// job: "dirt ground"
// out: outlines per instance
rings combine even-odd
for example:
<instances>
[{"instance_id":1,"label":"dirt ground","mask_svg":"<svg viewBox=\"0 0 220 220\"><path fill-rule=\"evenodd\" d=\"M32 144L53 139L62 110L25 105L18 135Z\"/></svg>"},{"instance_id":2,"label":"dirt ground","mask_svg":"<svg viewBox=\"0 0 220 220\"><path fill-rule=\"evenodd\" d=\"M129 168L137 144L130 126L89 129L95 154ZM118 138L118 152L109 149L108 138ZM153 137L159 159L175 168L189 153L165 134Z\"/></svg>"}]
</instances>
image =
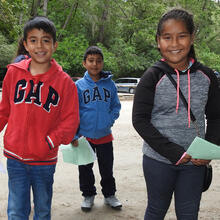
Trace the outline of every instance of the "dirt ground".
<instances>
[{"instance_id":1,"label":"dirt ground","mask_svg":"<svg viewBox=\"0 0 220 220\"><path fill-rule=\"evenodd\" d=\"M83 213L80 208L80 205L82 200L81 193L79 190L78 173L77 166L63 162L61 151L59 154L59 159L56 170L54 186L54 191L52 207L52 219L55 220L139 220L143 219L147 200L145 184L142 171L142 141L132 126L131 120L132 100L121 99L122 107L120 118L116 122L113 128L114 142L114 153L115 157L114 166L114 175L116 179L117 190L116 195L121 200L123 207L121 211L115 211L103 204L103 198L99 184L100 180L97 164L95 161L94 172L96 177L97 195L95 199L95 205L90 213ZM214 167L214 176L212 184L209 190L203 194L200 208L199 219L204 220L220 220L220 165L219 161L213 161L212 163ZM7 188L7 174L0 173L0 220L6 220L7 200L8 189ZM176 220L173 204L172 203L165 220ZM1 152L0 155L0 160L3 162L4 166L6 161ZM1 145L2 147L2 141L3 131L0 137Z\"/></svg>"}]
</instances>

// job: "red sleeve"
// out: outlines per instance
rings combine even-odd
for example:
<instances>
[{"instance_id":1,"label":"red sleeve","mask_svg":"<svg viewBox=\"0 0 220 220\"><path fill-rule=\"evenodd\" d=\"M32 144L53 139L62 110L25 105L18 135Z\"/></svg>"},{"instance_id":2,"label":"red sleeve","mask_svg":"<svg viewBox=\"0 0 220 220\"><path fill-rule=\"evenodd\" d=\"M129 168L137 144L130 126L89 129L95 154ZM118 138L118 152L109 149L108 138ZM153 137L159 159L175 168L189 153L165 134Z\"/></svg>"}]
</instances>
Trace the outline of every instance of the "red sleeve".
<instances>
[{"instance_id":1,"label":"red sleeve","mask_svg":"<svg viewBox=\"0 0 220 220\"><path fill-rule=\"evenodd\" d=\"M60 119L58 124L56 128L52 130L52 131L47 137L47 141L51 148L57 147L61 144L68 144L71 142L75 135L79 125L79 107L77 89L74 83L70 80L68 84L69 85L64 85L65 87L65 91L63 95L63 99L61 105L60 115Z\"/></svg>"},{"instance_id":2,"label":"red sleeve","mask_svg":"<svg viewBox=\"0 0 220 220\"><path fill-rule=\"evenodd\" d=\"M2 92L2 96L0 104L0 131L2 131L6 124L7 124L10 113L10 87L10 70L8 70L5 77L3 81Z\"/></svg>"}]
</instances>

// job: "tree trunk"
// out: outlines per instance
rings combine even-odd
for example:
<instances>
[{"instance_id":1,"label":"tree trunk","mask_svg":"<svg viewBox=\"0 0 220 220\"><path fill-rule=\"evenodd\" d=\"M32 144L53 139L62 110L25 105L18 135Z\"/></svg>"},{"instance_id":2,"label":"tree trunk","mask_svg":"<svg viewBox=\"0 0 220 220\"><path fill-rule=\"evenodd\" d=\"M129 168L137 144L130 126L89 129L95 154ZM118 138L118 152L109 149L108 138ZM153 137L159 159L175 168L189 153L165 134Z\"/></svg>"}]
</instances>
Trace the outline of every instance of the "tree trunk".
<instances>
[{"instance_id":1,"label":"tree trunk","mask_svg":"<svg viewBox=\"0 0 220 220\"><path fill-rule=\"evenodd\" d=\"M23 20L23 10L21 10L19 18L19 25L21 25ZM24 4L24 0L22 0L22 7Z\"/></svg>"},{"instance_id":2,"label":"tree trunk","mask_svg":"<svg viewBox=\"0 0 220 220\"><path fill-rule=\"evenodd\" d=\"M78 6L78 0L76 2L72 4L70 11L66 19L62 28L64 31L69 22L73 14L74 11L74 16L75 16ZM63 35L59 35L58 38L59 41L60 39L62 36Z\"/></svg>"},{"instance_id":3,"label":"tree trunk","mask_svg":"<svg viewBox=\"0 0 220 220\"><path fill-rule=\"evenodd\" d=\"M202 10L203 12L206 8L207 2L207 0L204 0L203 7L202 6Z\"/></svg>"},{"instance_id":4,"label":"tree trunk","mask_svg":"<svg viewBox=\"0 0 220 220\"><path fill-rule=\"evenodd\" d=\"M32 3L32 7L30 15L32 16L36 16L37 15L37 11L40 6L41 2L41 0L33 0Z\"/></svg>"},{"instance_id":5,"label":"tree trunk","mask_svg":"<svg viewBox=\"0 0 220 220\"><path fill-rule=\"evenodd\" d=\"M108 16L108 12L109 6L108 0L107 3L106 3L104 8L103 9L102 17L101 20L101 24L99 29L98 42L103 43L104 43L105 33L105 24L107 20Z\"/></svg>"},{"instance_id":6,"label":"tree trunk","mask_svg":"<svg viewBox=\"0 0 220 220\"><path fill-rule=\"evenodd\" d=\"M48 1L50 0L44 0L43 7L43 12L44 16L47 16L47 9Z\"/></svg>"}]
</instances>

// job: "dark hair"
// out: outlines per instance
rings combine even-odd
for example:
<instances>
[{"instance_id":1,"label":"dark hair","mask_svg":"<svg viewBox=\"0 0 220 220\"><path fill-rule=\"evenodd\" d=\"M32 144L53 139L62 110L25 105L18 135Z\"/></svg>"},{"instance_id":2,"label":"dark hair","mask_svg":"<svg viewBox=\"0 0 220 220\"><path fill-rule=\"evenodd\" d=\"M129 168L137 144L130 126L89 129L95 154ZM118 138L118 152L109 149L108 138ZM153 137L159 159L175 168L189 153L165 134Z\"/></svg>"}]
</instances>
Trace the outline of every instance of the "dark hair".
<instances>
[{"instance_id":1,"label":"dark hair","mask_svg":"<svg viewBox=\"0 0 220 220\"><path fill-rule=\"evenodd\" d=\"M54 23L46 17L44 16L36 16L27 21L27 22L24 26L23 32L24 40L25 41L27 41L27 36L28 32L35 28L40 30L41 29L45 32L50 34L52 36L54 44L56 41L56 29Z\"/></svg>"},{"instance_id":2,"label":"dark hair","mask_svg":"<svg viewBox=\"0 0 220 220\"><path fill-rule=\"evenodd\" d=\"M170 19L180 20L184 22L188 31L189 31L190 35L194 34L195 30L195 27L193 19L193 15L186 11L187 10L181 9L172 9L163 15L160 20L157 27L156 40L157 42L157 36L158 38L161 34L163 27L164 22L165 22ZM194 45L191 45L191 47L188 56L189 57L195 58L196 57L195 54Z\"/></svg>"},{"instance_id":3,"label":"dark hair","mask_svg":"<svg viewBox=\"0 0 220 220\"><path fill-rule=\"evenodd\" d=\"M20 38L18 42L18 46L16 54L16 56L21 55L29 55L28 51L26 50L23 43L24 39L23 37L21 38Z\"/></svg>"},{"instance_id":4,"label":"dark hair","mask_svg":"<svg viewBox=\"0 0 220 220\"><path fill-rule=\"evenodd\" d=\"M91 46L87 48L83 58L84 61L86 61L87 56L90 55L95 54L99 54L102 58L103 61L104 59L104 58L101 48L100 48L96 46Z\"/></svg>"}]
</instances>

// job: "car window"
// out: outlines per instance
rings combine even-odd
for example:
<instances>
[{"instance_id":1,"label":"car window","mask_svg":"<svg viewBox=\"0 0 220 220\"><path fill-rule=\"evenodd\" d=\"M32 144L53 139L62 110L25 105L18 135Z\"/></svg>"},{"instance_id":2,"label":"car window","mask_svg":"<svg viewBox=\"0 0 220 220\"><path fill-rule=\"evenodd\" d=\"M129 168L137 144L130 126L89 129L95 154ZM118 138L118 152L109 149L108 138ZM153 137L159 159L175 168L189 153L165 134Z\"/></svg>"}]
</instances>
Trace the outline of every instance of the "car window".
<instances>
[{"instance_id":1,"label":"car window","mask_svg":"<svg viewBox=\"0 0 220 220\"><path fill-rule=\"evenodd\" d=\"M130 78L129 83L137 83L137 80L133 79L131 79Z\"/></svg>"},{"instance_id":2,"label":"car window","mask_svg":"<svg viewBox=\"0 0 220 220\"><path fill-rule=\"evenodd\" d=\"M114 82L117 83L126 83L124 84L129 83L137 84L138 83L138 79L131 79L127 78L129 79L118 79Z\"/></svg>"},{"instance_id":3,"label":"car window","mask_svg":"<svg viewBox=\"0 0 220 220\"><path fill-rule=\"evenodd\" d=\"M114 82L118 83L122 83L120 82L123 80L119 79Z\"/></svg>"},{"instance_id":4,"label":"car window","mask_svg":"<svg viewBox=\"0 0 220 220\"><path fill-rule=\"evenodd\" d=\"M129 83L129 79L125 79L124 82L125 83Z\"/></svg>"}]
</instances>

